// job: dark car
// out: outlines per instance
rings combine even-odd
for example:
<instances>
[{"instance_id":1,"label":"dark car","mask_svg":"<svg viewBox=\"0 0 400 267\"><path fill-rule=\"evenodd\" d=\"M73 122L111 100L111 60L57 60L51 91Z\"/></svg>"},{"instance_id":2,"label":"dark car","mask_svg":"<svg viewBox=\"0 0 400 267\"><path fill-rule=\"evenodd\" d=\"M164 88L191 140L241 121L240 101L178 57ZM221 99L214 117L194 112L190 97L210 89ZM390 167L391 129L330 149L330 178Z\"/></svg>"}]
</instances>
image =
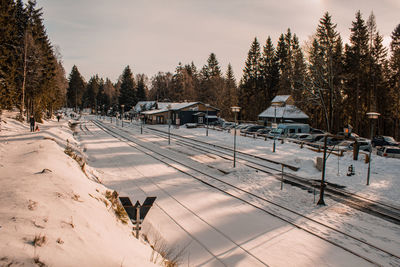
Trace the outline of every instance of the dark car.
<instances>
[{"instance_id":1,"label":"dark car","mask_svg":"<svg viewBox=\"0 0 400 267\"><path fill-rule=\"evenodd\" d=\"M393 137L389 136L377 136L373 138L371 143L373 147L378 146L398 146L400 145Z\"/></svg>"},{"instance_id":2,"label":"dark car","mask_svg":"<svg viewBox=\"0 0 400 267\"><path fill-rule=\"evenodd\" d=\"M250 126L248 127L243 131L247 134L252 134L256 132L261 129L265 128L265 126L255 125L257 126Z\"/></svg>"},{"instance_id":3,"label":"dark car","mask_svg":"<svg viewBox=\"0 0 400 267\"><path fill-rule=\"evenodd\" d=\"M310 133L313 134L324 134L325 132L323 130L312 128L310 128Z\"/></svg>"},{"instance_id":4,"label":"dark car","mask_svg":"<svg viewBox=\"0 0 400 267\"><path fill-rule=\"evenodd\" d=\"M273 129L269 128L262 128L258 130L257 129L256 134L258 136L265 136Z\"/></svg>"}]
</instances>

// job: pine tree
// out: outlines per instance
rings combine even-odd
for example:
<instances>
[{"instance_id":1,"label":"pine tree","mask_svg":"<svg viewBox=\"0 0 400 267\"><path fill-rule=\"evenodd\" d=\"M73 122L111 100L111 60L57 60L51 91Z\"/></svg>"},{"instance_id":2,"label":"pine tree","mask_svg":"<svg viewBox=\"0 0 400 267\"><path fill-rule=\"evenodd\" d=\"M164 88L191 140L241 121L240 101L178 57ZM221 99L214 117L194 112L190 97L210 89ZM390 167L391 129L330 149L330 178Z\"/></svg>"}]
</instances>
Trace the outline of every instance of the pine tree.
<instances>
[{"instance_id":1,"label":"pine tree","mask_svg":"<svg viewBox=\"0 0 400 267\"><path fill-rule=\"evenodd\" d=\"M161 72L158 72L151 80L151 87L149 91L149 95L148 98L149 100L164 101L169 101L167 100L171 98L169 95L171 90L172 84L172 79L173 75L169 72L165 73Z\"/></svg>"},{"instance_id":2,"label":"pine tree","mask_svg":"<svg viewBox=\"0 0 400 267\"><path fill-rule=\"evenodd\" d=\"M285 35L281 34L279 38L276 51L276 55L278 63L279 71L279 78L278 93L281 94L285 94L290 93L290 85L288 75L288 51L289 49L285 40Z\"/></svg>"},{"instance_id":3,"label":"pine tree","mask_svg":"<svg viewBox=\"0 0 400 267\"><path fill-rule=\"evenodd\" d=\"M78 107L82 107L82 99L85 92L85 86L86 88L85 82L78 69L77 66L74 65L69 76L68 80L67 99L67 103L68 107L73 107L77 112L78 108Z\"/></svg>"},{"instance_id":4,"label":"pine tree","mask_svg":"<svg viewBox=\"0 0 400 267\"><path fill-rule=\"evenodd\" d=\"M97 100L100 88L100 79L97 74L90 78L86 86L86 88L83 101L83 105L85 108L89 108L96 113L98 109L98 105Z\"/></svg>"},{"instance_id":5,"label":"pine tree","mask_svg":"<svg viewBox=\"0 0 400 267\"><path fill-rule=\"evenodd\" d=\"M137 82L137 86L136 90L137 94L137 100L140 101L144 101L147 99L146 94L147 87L146 84L148 79L146 75L142 74L137 74L136 78Z\"/></svg>"},{"instance_id":6,"label":"pine tree","mask_svg":"<svg viewBox=\"0 0 400 267\"><path fill-rule=\"evenodd\" d=\"M262 100L264 108L268 106L270 102L276 95L278 90L279 78L279 65L275 50L270 36L268 36L265 46L263 48L262 60L261 61L260 68L262 80L262 85L261 85L263 93Z\"/></svg>"},{"instance_id":7,"label":"pine tree","mask_svg":"<svg viewBox=\"0 0 400 267\"><path fill-rule=\"evenodd\" d=\"M251 46L245 63L245 67L243 71L243 76L240 83L239 92L239 105L242 107L241 114L242 119L251 120L255 120L257 116L261 110L261 106L258 97L261 91L259 87L262 81L261 71L260 66L261 59L260 46L258 42L257 38L255 38Z\"/></svg>"},{"instance_id":8,"label":"pine tree","mask_svg":"<svg viewBox=\"0 0 400 267\"><path fill-rule=\"evenodd\" d=\"M16 51L15 48L15 41L17 37L14 1L8 0L1 0L0 3L0 74L0 109L5 108L11 109L16 102L18 95L15 82L17 73L17 68L15 60Z\"/></svg>"},{"instance_id":9,"label":"pine tree","mask_svg":"<svg viewBox=\"0 0 400 267\"><path fill-rule=\"evenodd\" d=\"M137 101L137 97L135 89L136 87L132 72L131 71L129 65L124 69L121 79L121 82L119 100L119 105L125 105L124 110L129 110L134 106L136 105Z\"/></svg>"},{"instance_id":10,"label":"pine tree","mask_svg":"<svg viewBox=\"0 0 400 267\"><path fill-rule=\"evenodd\" d=\"M347 109L344 110L349 116L349 123L353 125L355 132L362 134L368 132L369 126L369 122L365 118L369 103L368 96L369 87L368 80L368 69L369 61L368 57L369 53L368 48L368 34L367 27L361 15L360 11L357 11L355 20L352 24L350 39L350 45L346 45L345 60L346 82L346 86L344 92L346 96L346 101L344 105Z\"/></svg>"},{"instance_id":11,"label":"pine tree","mask_svg":"<svg viewBox=\"0 0 400 267\"><path fill-rule=\"evenodd\" d=\"M399 126L400 128L400 23L394 30L391 35L392 40L390 44L391 55L390 60L390 71L391 71L389 79L390 79L390 85L391 89L390 94L391 98L389 107L391 107L390 111L391 117L394 120L391 131L397 139L400 137Z\"/></svg>"},{"instance_id":12,"label":"pine tree","mask_svg":"<svg viewBox=\"0 0 400 267\"><path fill-rule=\"evenodd\" d=\"M340 109L342 100L341 95L342 73L342 48L341 39L336 30L336 24L332 23L331 17L327 11L320 20L317 31L310 53L310 85L311 92L315 97L317 105L321 105L318 109L318 116L325 119L326 130L330 131L332 130L337 131L344 125L339 125L342 120L338 117L341 114ZM315 109L313 114L316 114Z\"/></svg>"},{"instance_id":13,"label":"pine tree","mask_svg":"<svg viewBox=\"0 0 400 267\"><path fill-rule=\"evenodd\" d=\"M238 101L237 90L236 82L231 64L228 64L228 65L224 81L224 85L223 90L221 96L221 101L218 106L220 109L220 115L225 118L231 117L230 114L230 107L235 106L237 106Z\"/></svg>"}]
</instances>

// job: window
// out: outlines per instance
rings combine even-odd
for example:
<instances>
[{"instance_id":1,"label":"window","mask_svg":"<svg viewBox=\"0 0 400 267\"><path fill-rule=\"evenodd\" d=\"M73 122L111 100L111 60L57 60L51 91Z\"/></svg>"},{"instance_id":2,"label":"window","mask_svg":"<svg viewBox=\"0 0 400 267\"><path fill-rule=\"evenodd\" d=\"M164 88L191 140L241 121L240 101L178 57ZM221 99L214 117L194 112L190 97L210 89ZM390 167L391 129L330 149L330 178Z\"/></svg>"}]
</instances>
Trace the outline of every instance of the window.
<instances>
[{"instance_id":1,"label":"window","mask_svg":"<svg viewBox=\"0 0 400 267\"><path fill-rule=\"evenodd\" d=\"M203 117L198 117L198 123L202 124L203 122Z\"/></svg>"}]
</instances>

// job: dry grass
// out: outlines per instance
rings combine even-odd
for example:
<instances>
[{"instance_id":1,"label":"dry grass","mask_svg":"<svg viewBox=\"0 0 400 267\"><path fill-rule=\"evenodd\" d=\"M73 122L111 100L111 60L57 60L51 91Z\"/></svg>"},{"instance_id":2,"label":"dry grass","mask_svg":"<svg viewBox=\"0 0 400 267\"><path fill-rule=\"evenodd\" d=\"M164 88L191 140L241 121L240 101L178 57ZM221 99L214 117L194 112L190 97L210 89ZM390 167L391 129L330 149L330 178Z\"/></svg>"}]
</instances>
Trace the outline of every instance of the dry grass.
<instances>
[{"instance_id":1,"label":"dry grass","mask_svg":"<svg viewBox=\"0 0 400 267\"><path fill-rule=\"evenodd\" d=\"M78 198L80 198L80 195L78 194L73 193L71 199L78 202L84 202Z\"/></svg>"},{"instance_id":2,"label":"dry grass","mask_svg":"<svg viewBox=\"0 0 400 267\"><path fill-rule=\"evenodd\" d=\"M37 208L37 204L39 204L35 201L31 200L29 200L28 205L28 209L31 210L35 210Z\"/></svg>"},{"instance_id":3,"label":"dry grass","mask_svg":"<svg viewBox=\"0 0 400 267\"><path fill-rule=\"evenodd\" d=\"M181 248L168 246L168 244L162 237L159 233L149 230L148 234L142 234L144 241L148 243L153 250L151 256L150 261L156 264L159 262L164 266L169 267L177 267L182 263L185 252L187 245Z\"/></svg>"},{"instance_id":4,"label":"dry grass","mask_svg":"<svg viewBox=\"0 0 400 267\"><path fill-rule=\"evenodd\" d=\"M33 238L32 245L35 247L42 247L47 241L47 237L45 235L39 234L40 235L35 235L34 240Z\"/></svg>"},{"instance_id":5,"label":"dry grass","mask_svg":"<svg viewBox=\"0 0 400 267\"><path fill-rule=\"evenodd\" d=\"M129 220L129 218L125 210L119 201L118 197L118 193L116 191L110 192L112 191L107 190L105 196L111 203L111 207L114 211L114 212L117 217L122 223L127 224Z\"/></svg>"},{"instance_id":6,"label":"dry grass","mask_svg":"<svg viewBox=\"0 0 400 267\"><path fill-rule=\"evenodd\" d=\"M70 226L72 227L70 228L74 228L75 226L73 221L73 217L71 215L71 219L70 222L62 221L61 222Z\"/></svg>"},{"instance_id":7,"label":"dry grass","mask_svg":"<svg viewBox=\"0 0 400 267\"><path fill-rule=\"evenodd\" d=\"M35 264L39 266L39 267L43 267L47 266L44 262L40 260L39 256L35 256L33 259Z\"/></svg>"},{"instance_id":8,"label":"dry grass","mask_svg":"<svg viewBox=\"0 0 400 267\"><path fill-rule=\"evenodd\" d=\"M67 145L64 151L65 155L66 154L75 160L79 165L84 172L85 165L86 163L82 156L77 155L73 149L69 144L69 142L67 142Z\"/></svg>"}]
</instances>

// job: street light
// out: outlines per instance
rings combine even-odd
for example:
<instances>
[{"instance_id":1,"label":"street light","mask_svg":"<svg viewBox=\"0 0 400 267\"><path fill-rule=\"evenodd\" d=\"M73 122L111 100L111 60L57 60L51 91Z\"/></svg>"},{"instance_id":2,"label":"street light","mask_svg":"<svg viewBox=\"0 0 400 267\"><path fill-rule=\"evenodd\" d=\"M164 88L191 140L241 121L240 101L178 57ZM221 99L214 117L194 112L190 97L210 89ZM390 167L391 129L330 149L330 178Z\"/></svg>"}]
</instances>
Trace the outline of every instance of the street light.
<instances>
[{"instance_id":1,"label":"street light","mask_svg":"<svg viewBox=\"0 0 400 267\"><path fill-rule=\"evenodd\" d=\"M141 123L141 134L143 134L143 127L144 119L144 115L140 115Z\"/></svg>"},{"instance_id":2,"label":"street light","mask_svg":"<svg viewBox=\"0 0 400 267\"><path fill-rule=\"evenodd\" d=\"M233 166L235 169L236 161L236 139L237 117L237 113L239 112L241 108L237 106L233 106L232 108L231 106L232 113L233 111L235 115L235 119L234 136L234 157Z\"/></svg>"},{"instance_id":3,"label":"street light","mask_svg":"<svg viewBox=\"0 0 400 267\"><path fill-rule=\"evenodd\" d=\"M171 106L170 103L167 107L168 111L168 145L170 145L170 128L171 124L170 115Z\"/></svg>"},{"instance_id":4,"label":"street light","mask_svg":"<svg viewBox=\"0 0 400 267\"><path fill-rule=\"evenodd\" d=\"M371 121L371 131L370 135L371 141L371 146L369 150L368 170L367 175L367 184L365 185L369 185L370 179L370 168L371 158L372 146L373 132L373 128L374 120L378 119L378 118L380 115L380 113L374 112L368 112L366 114Z\"/></svg>"},{"instance_id":5,"label":"street light","mask_svg":"<svg viewBox=\"0 0 400 267\"><path fill-rule=\"evenodd\" d=\"M123 128L123 124L124 110L124 106L126 105L122 104L121 105L122 110L121 119L121 124Z\"/></svg>"},{"instance_id":6,"label":"street light","mask_svg":"<svg viewBox=\"0 0 400 267\"><path fill-rule=\"evenodd\" d=\"M276 123L276 109L279 105L280 107L279 103L273 103L270 105L274 107L274 128L277 128ZM275 152L276 148L276 138L275 138L277 133L274 134L273 143L273 151L271 152Z\"/></svg>"},{"instance_id":7,"label":"street light","mask_svg":"<svg viewBox=\"0 0 400 267\"><path fill-rule=\"evenodd\" d=\"M206 136L208 136L208 108L210 105L209 104L205 104L206 108Z\"/></svg>"}]
</instances>

